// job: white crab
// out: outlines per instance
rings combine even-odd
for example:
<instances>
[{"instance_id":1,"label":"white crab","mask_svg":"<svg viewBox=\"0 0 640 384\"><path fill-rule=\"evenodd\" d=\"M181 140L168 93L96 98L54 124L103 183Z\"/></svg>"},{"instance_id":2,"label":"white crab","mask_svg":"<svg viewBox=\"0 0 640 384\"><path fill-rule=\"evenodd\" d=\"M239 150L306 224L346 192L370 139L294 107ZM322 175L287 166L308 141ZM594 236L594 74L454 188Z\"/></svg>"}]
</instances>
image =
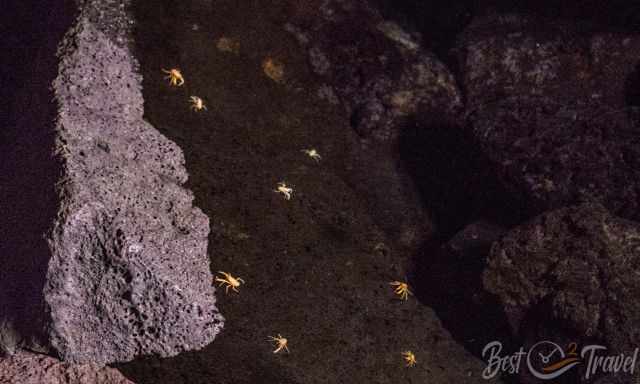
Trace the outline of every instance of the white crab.
<instances>
[{"instance_id":1,"label":"white crab","mask_svg":"<svg viewBox=\"0 0 640 384\"><path fill-rule=\"evenodd\" d=\"M204 102L200 97L196 96L192 96L190 97L191 109L197 112L197 111L204 110L202 109L207 110L207 108L204 104Z\"/></svg>"},{"instance_id":2,"label":"white crab","mask_svg":"<svg viewBox=\"0 0 640 384\"><path fill-rule=\"evenodd\" d=\"M293 193L293 189L286 186L285 181L278 183L277 189L274 192L283 194L286 200L290 200L291 198L291 194Z\"/></svg>"},{"instance_id":3,"label":"white crab","mask_svg":"<svg viewBox=\"0 0 640 384\"><path fill-rule=\"evenodd\" d=\"M301 152L305 153L311 158L317 162L319 162L322 158L318 152L313 148L309 149L305 149L301 150Z\"/></svg>"},{"instance_id":4,"label":"white crab","mask_svg":"<svg viewBox=\"0 0 640 384\"><path fill-rule=\"evenodd\" d=\"M273 353L277 353L284 349L287 353L289 353L288 344L288 340L280 335L278 333L277 337L271 336L269 336L269 340L275 342L277 347L273 352Z\"/></svg>"}]
</instances>

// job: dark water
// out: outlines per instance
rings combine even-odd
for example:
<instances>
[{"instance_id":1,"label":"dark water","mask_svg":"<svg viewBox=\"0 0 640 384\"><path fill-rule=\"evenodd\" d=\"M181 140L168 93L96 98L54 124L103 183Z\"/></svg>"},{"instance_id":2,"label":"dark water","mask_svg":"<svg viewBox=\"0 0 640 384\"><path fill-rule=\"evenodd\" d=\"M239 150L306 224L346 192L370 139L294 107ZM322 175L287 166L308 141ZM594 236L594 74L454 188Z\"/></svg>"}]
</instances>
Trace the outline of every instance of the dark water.
<instances>
[{"instance_id":1,"label":"dark water","mask_svg":"<svg viewBox=\"0 0 640 384\"><path fill-rule=\"evenodd\" d=\"M167 359L148 358L117 366L126 376L139 383L254 383L423 382L467 375L465 367L445 363L454 356L462 358L460 347L450 344L430 309L414 299L404 303L395 299L387 283L410 275L411 254L402 253L376 226L364 200L349 187L349 144L353 134L343 112L316 98L317 81L309 72L304 53L283 27L287 10L281 2L187 1L178 6L169 1L135 2L137 54L143 75L146 119L183 149L190 178L187 186L195 193L195 203L211 218L210 253L212 271L224 270L247 281L238 294L218 292L219 306L228 323L219 337L208 348ZM269 57L284 63L284 81L277 82L264 75L262 61ZM275 354L266 337L280 333L289 339L290 354ZM186 79L183 87L170 87L161 69L179 68ZM414 350L422 364L412 370L404 369L399 352L408 349ZM219 37L229 37L239 43L238 53L224 52L215 47ZM273 191L280 180L295 188L290 202ZM201 96L209 110L196 113L189 109L189 96ZM324 158L317 165L300 150L315 147ZM379 244L385 244L386 251L375 250Z\"/></svg>"},{"instance_id":2,"label":"dark water","mask_svg":"<svg viewBox=\"0 0 640 384\"><path fill-rule=\"evenodd\" d=\"M238 295L218 292L219 306L228 322L220 336L208 348L167 359L147 358L117 366L122 372L137 383L232 383L445 382L466 371L450 360L461 351L447 341L429 306L434 309L455 340L477 356L486 342L497 339L515 345L498 302L490 296L479 308L469 293L481 289L482 260L451 259L438 251L441 244L470 221L483 216L510 227L522 219L521 202L510 199L489 174L478 173L488 168L469 137L448 127L432 127L428 130L406 129L400 147L403 166L410 172L435 218L440 232L417 255L404 252L379 230L364 200L351 187L349 144L354 139L344 112L316 99L317 80L309 72L305 54L283 27L289 9L281 1L210 1L194 0L177 4L167 1L135 3L137 53L142 66L146 118L160 131L183 148L190 177L187 187L195 193L195 203L211 218L210 253L212 271L224 270L246 280ZM455 36L484 5L464 1L450 7L441 2L379 2L386 14L418 29L431 38L426 45L447 62L446 51L453 45ZM539 14L583 18L624 27L634 23L634 10L612 15L609 21L597 12L572 13L571 8L555 7L534 10ZM388 282L408 276L415 281L417 298L401 304L389 292ZM261 63L268 57L284 63L284 81L275 82L264 74ZM412 348L424 363L412 370L403 369L397 352ZM291 354L273 354L267 336L281 334L288 338ZM183 87L169 87L162 69L180 68L186 80ZM294 188L293 200L287 201L273 191L280 180ZM197 113L189 110L189 96L201 96L209 110ZM237 52L224 52L215 47L221 36L237 42ZM300 150L315 147L324 159L317 165ZM517 6L495 2L499 9L515 10ZM379 244L385 244L385 252L376 251Z\"/></svg>"},{"instance_id":3,"label":"dark water","mask_svg":"<svg viewBox=\"0 0 640 384\"><path fill-rule=\"evenodd\" d=\"M313 376L334 382L348 363L340 363L340 350L362 329L343 323L354 313L362 311L367 305L358 303L358 281L373 270L365 254L376 236L357 196L350 193L341 177L346 149L345 126L328 106L316 105L305 88L298 89L297 80L279 84L264 75L260 64L268 56L285 62L286 76L291 79L305 78L309 74L296 72L305 59L290 52L299 52L294 42L281 27L275 28L281 11L275 3L248 3L241 8L233 2L215 2L215 9L194 1L177 8L168 2L140 3L135 11L139 24L136 38L143 72L146 117L156 128L183 148L190 177L188 187L194 191L197 205L211 218L210 254L213 271L228 271L246 281L239 294L218 294L220 308L227 320L223 333L206 349L163 360L149 359L119 366L123 372L138 383L230 383L291 382ZM160 68L180 67L186 82L182 88L168 87ZM291 355L275 355L266 337L280 333L289 339ZM215 40L224 35L240 42L240 54L218 51ZM188 98L193 95L201 97L207 105L208 111L196 114L189 109ZM289 201L272 191L281 180L294 188L293 200ZM324 160L318 165L299 151L311 147L318 148ZM347 262L364 264L347 272ZM336 372L325 372L329 366L337 367Z\"/></svg>"}]
</instances>

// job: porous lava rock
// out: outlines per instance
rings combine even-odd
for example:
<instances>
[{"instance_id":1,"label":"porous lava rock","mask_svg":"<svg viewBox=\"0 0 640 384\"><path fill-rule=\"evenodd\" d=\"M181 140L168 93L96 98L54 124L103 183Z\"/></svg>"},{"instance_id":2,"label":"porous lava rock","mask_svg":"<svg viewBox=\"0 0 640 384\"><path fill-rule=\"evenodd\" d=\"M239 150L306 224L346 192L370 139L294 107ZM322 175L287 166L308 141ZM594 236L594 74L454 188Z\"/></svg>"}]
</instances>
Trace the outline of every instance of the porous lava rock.
<instances>
[{"instance_id":1,"label":"porous lava rock","mask_svg":"<svg viewBox=\"0 0 640 384\"><path fill-rule=\"evenodd\" d=\"M640 218L640 198L638 181L640 177L640 145L638 82L638 69L640 53L640 38L637 34L609 31L572 20L546 19L539 16L504 13L488 10L476 18L461 35L456 46L461 86L466 96L466 113L470 129L482 152L490 159L493 169L510 192L526 200L530 216L571 204L594 200L600 202L615 214L632 219Z\"/></svg>"},{"instance_id":2,"label":"porous lava rock","mask_svg":"<svg viewBox=\"0 0 640 384\"><path fill-rule=\"evenodd\" d=\"M373 3L365 0L331 0L322 2L321 7L311 1L291 2L291 16L286 27L307 51L311 68L325 83L319 91L322 96L333 95L330 99L340 103L349 115L353 127L360 137L378 142L395 142L404 124L417 115L438 115L430 121L456 121L456 114L462 110L461 97L452 74L435 55L421 49L420 33L406 30L393 20L385 20Z\"/></svg>"},{"instance_id":3,"label":"porous lava rock","mask_svg":"<svg viewBox=\"0 0 640 384\"><path fill-rule=\"evenodd\" d=\"M19 352L9 357L0 359L0 384L123 384L134 384L115 369L107 367L101 367L94 363L80 364L74 364L60 361L50 356L23 351Z\"/></svg>"},{"instance_id":4,"label":"porous lava rock","mask_svg":"<svg viewBox=\"0 0 640 384\"><path fill-rule=\"evenodd\" d=\"M640 343L637 325L640 320L640 308L637 304L637 298L640 293L640 228L636 222L613 216L602 205L586 203L545 213L510 231L492 247L484 277L484 286L499 297L512 328L528 345L544 340L551 340L564 346L576 341L580 347L589 344L601 344L609 348L605 355L631 354Z\"/></svg>"},{"instance_id":5,"label":"porous lava rock","mask_svg":"<svg viewBox=\"0 0 640 384\"><path fill-rule=\"evenodd\" d=\"M2 296L8 303L0 302L0 342L5 352L14 352L21 346L55 353L62 360L77 363L93 362L99 364L128 361L140 355L172 356L184 351L199 349L210 343L221 330L224 319L217 310L207 252L209 220L193 203L193 194L182 186L188 177L182 152L177 145L162 135L143 119L143 101L137 63L130 50L132 20L127 13L128 1L81 2L79 16L59 47L58 75L52 84L57 106L55 153L62 163L62 170L57 181L58 213L48 237L48 254L39 255L37 268L47 271L39 279L43 289L31 293L40 297L29 301L41 303L39 321L31 324L32 335L25 334L25 319L11 309L21 306L16 297ZM7 275L0 284L12 284L11 272L17 275L22 272L11 267L13 255L2 255Z\"/></svg>"}]
</instances>

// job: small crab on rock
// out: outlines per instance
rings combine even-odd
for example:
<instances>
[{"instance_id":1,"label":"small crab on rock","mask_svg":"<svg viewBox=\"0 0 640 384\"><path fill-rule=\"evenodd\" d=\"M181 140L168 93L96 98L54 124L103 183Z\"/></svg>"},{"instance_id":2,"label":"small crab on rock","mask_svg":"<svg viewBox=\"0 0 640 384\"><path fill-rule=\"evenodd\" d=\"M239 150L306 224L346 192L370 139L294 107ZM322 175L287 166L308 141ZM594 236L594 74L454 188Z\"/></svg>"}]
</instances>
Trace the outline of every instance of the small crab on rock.
<instances>
[{"instance_id":1,"label":"small crab on rock","mask_svg":"<svg viewBox=\"0 0 640 384\"><path fill-rule=\"evenodd\" d=\"M205 107L204 102L200 97L196 96L192 96L190 97L191 109L197 112L203 110L207 110L206 105Z\"/></svg>"},{"instance_id":2,"label":"small crab on rock","mask_svg":"<svg viewBox=\"0 0 640 384\"><path fill-rule=\"evenodd\" d=\"M244 280L238 277L237 278L226 272L220 271L218 273L222 274L223 278L217 277L216 276L215 281L220 283L219 286L225 285L226 287L225 293L228 293L229 288L231 288L235 291L239 293L237 289L240 285L245 283Z\"/></svg>"},{"instance_id":3,"label":"small crab on rock","mask_svg":"<svg viewBox=\"0 0 640 384\"><path fill-rule=\"evenodd\" d=\"M399 281L394 281L388 284L395 286L394 292L397 295L403 300L407 300L408 299L408 295L413 295L413 294L409 289L409 287L407 283Z\"/></svg>"},{"instance_id":4,"label":"small crab on rock","mask_svg":"<svg viewBox=\"0 0 640 384\"><path fill-rule=\"evenodd\" d=\"M273 353L277 353L281 351L283 348L289 354L289 350L287 345L288 341L287 339L278 334L277 337L269 336L268 340L275 342L277 347L273 352Z\"/></svg>"},{"instance_id":5,"label":"small crab on rock","mask_svg":"<svg viewBox=\"0 0 640 384\"><path fill-rule=\"evenodd\" d=\"M313 148L309 149L305 149L301 150L301 152L305 153L311 158L317 162L319 162L322 158L318 152Z\"/></svg>"},{"instance_id":6,"label":"small crab on rock","mask_svg":"<svg viewBox=\"0 0 640 384\"><path fill-rule=\"evenodd\" d=\"M293 189L286 186L285 181L278 183L277 189L274 192L283 194L286 200L290 200L291 198L291 194L293 193Z\"/></svg>"},{"instance_id":7,"label":"small crab on rock","mask_svg":"<svg viewBox=\"0 0 640 384\"><path fill-rule=\"evenodd\" d=\"M416 365L417 361L414 353L410 351L403 351L402 354L403 358L407 364L406 363L406 367L412 367Z\"/></svg>"},{"instance_id":8,"label":"small crab on rock","mask_svg":"<svg viewBox=\"0 0 640 384\"><path fill-rule=\"evenodd\" d=\"M165 77L165 78L170 80L169 85L172 86L182 86L185 82L183 77L179 69L175 68L174 68L170 70L163 69L161 70L169 75Z\"/></svg>"}]
</instances>

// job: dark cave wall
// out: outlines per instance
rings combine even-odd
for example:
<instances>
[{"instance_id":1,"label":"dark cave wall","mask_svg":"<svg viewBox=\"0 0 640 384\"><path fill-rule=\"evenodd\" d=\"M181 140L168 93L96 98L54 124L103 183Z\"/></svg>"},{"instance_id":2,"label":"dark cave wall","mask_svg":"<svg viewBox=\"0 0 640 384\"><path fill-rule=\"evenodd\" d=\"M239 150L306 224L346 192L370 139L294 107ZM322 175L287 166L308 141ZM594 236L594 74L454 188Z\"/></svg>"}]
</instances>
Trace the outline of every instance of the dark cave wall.
<instances>
[{"instance_id":1,"label":"dark cave wall","mask_svg":"<svg viewBox=\"0 0 640 384\"><path fill-rule=\"evenodd\" d=\"M54 145L54 124L56 116L56 106L49 86L57 73L57 60L55 56L57 45L74 19L76 9L72 1L11 1L3 17L2 25L8 30L3 33L3 50L1 70L3 85L0 90L4 108L0 136L0 209L2 216L0 223L0 257L2 263L0 277L0 338L9 349L12 344L24 344L37 350L40 343L41 314L44 306L41 293L46 273L49 251L44 235L49 231L57 212L58 199L55 193L55 185L61 170L61 164L55 160L52 152ZM25 339L20 340L18 334L25 335Z\"/></svg>"}]
</instances>

